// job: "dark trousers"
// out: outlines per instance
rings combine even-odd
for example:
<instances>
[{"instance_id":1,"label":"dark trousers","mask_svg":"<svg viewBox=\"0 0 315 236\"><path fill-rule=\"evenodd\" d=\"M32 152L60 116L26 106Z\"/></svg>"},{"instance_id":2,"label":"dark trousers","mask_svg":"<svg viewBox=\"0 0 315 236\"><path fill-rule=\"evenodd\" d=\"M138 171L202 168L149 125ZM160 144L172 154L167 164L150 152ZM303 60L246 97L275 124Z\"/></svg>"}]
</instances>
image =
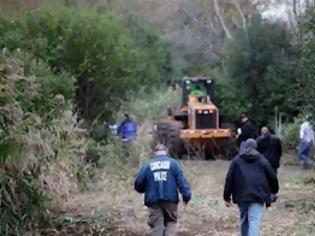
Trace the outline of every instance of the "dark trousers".
<instances>
[{"instance_id":1,"label":"dark trousers","mask_svg":"<svg viewBox=\"0 0 315 236\"><path fill-rule=\"evenodd\" d=\"M160 203L156 203L149 207L149 221L148 223L151 228L150 236L174 236L176 235L177 213L177 204L173 203L166 202L162 202Z\"/></svg>"},{"instance_id":2,"label":"dark trousers","mask_svg":"<svg viewBox=\"0 0 315 236\"><path fill-rule=\"evenodd\" d=\"M278 173L278 168L272 167L277 177Z\"/></svg>"}]
</instances>

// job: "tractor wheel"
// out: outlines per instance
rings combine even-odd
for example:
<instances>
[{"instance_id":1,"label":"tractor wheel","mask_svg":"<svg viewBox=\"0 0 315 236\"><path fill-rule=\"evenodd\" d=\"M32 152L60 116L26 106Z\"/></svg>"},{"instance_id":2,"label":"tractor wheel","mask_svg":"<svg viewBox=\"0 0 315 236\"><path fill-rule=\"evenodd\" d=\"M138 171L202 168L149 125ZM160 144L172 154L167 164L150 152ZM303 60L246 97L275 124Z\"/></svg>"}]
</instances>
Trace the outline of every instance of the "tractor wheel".
<instances>
[{"instance_id":1,"label":"tractor wheel","mask_svg":"<svg viewBox=\"0 0 315 236\"><path fill-rule=\"evenodd\" d=\"M238 153L237 149L237 145L235 140L232 136L231 138L224 140L220 140L219 144L218 142L218 147L214 148L205 148L205 150L204 151L206 160L214 160L218 159L229 160L233 159Z\"/></svg>"},{"instance_id":2,"label":"tractor wheel","mask_svg":"<svg viewBox=\"0 0 315 236\"><path fill-rule=\"evenodd\" d=\"M164 144L167 146L170 155L176 158L181 159L185 153L186 152L183 141L180 137L180 131L183 127L183 126L182 122L176 121L171 121L169 122L165 122L157 123L155 129L155 142Z\"/></svg>"},{"instance_id":3,"label":"tractor wheel","mask_svg":"<svg viewBox=\"0 0 315 236\"><path fill-rule=\"evenodd\" d=\"M213 150L209 149L210 148L205 148L204 153L205 160L214 160L216 159L216 155L214 154Z\"/></svg>"},{"instance_id":4,"label":"tractor wheel","mask_svg":"<svg viewBox=\"0 0 315 236\"><path fill-rule=\"evenodd\" d=\"M237 143L235 138L232 137L225 141L223 148L223 155L224 159L229 160L233 159L238 153L238 148Z\"/></svg>"}]
</instances>

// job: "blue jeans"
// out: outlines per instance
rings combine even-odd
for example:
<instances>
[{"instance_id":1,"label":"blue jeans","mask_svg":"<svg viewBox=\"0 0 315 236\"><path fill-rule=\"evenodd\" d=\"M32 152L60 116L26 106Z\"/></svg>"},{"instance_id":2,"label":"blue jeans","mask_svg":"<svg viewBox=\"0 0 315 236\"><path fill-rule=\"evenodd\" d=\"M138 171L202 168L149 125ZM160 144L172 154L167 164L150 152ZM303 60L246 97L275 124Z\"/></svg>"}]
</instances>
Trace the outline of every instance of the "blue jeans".
<instances>
[{"instance_id":1,"label":"blue jeans","mask_svg":"<svg viewBox=\"0 0 315 236\"><path fill-rule=\"evenodd\" d=\"M310 153L311 143L306 142L301 140L298 147L298 156L299 160L303 161L303 168L306 169L309 167L309 163Z\"/></svg>"},{"instance_id":2,"label":"blue jeans","mask_svg":"<svg viewBox=\"0 0 315 236\"><path fill-rule=\"evenodd\" d=\"M257 236L259 235L260 225L264 209L264 205L260 203L250 202L242 202L238 204L240 212L240 216L241 226L240 225L241 231L241 236Z\"/></svg>"}]
</instances>

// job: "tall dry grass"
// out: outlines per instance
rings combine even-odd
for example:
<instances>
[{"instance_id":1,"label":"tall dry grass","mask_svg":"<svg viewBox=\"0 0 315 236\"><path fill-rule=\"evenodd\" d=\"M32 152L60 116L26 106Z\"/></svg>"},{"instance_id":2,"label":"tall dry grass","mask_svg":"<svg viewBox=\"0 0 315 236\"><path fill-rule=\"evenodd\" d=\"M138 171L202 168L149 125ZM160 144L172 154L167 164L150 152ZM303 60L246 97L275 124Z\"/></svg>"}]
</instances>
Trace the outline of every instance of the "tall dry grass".
<instances>
[{"instance_id":1,"label":"tall dry grass","mask_svg":"<svg viewBox=\"0 0 315 236\"><path fill-rule=\"evenodd\" d=\"M86 130L78 128L77 118L72 112L73 108L62 94L52 94L48 92L52 85L49 81L55 78L50 74L38 76L24 74L25 64L30 63L23 60L25 55L21 53L13 55L3 51L0 57L0 86L1 90L0 97L0 183L0 219L1 223L0 230L0 235L22 235L27 230L31 230L49 221L48 211L52 202L58 203L59 207L74 193L86 188L93 174L94 168L85 164L83 160L88 149L97 145L94 140L90 139ZM30 66L46 66L43 63L31 62ZM42 70L34 67L32 71L38 70L49 72L46 67ZM44 81L49 88L42 86Z\"/></svg>"}]
</instances>

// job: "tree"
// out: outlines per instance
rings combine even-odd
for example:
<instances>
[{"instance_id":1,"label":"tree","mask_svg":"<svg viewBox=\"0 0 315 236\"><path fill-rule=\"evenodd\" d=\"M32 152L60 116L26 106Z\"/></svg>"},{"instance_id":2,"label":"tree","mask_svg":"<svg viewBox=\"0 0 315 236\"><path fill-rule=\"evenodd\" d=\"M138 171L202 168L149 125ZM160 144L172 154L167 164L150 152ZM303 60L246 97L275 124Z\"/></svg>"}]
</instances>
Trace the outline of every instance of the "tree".
<instances>
[{"instance_id":1,"label":"tree","mask_svg":"<svg viewBox=\"0 0 315 236\"><path fill-rule=\"evenodd\" d=\"M299 107L302 112L310 112L315 116L315 110L314 106L315 100L315 76L314 78L315 70L314 66L315 60L315 19L314 8L310 8L307 12L305 17L303 17L304 23L302 24L302 28L301 35L303 36L303 40L301 44L302 59L298 65L300 70L300 78L299 83L298 92L297 92L299 96L297 98L299 102Z\"/></svg>"},{"instance_id":2,"label":"tree","mask_svg":"<svg viewBox=\"0 0 315 236\"><path fill-rule=\"evenodd\" d=\"M93 10L86 10L71 8L61 8L54 10L49 9L23 14L16 18L0 17L0 45L11 50L20 48L30 53L35 58L41 59L48 63L53 71L57 74L65 71L75 77L77 86L75 100L77 110L83 119L91 121L97 118L108 119L117 110L129 91L136 90L141 86L160 86L171 80L174 72L171 52L166 44L162 43L157 33L130 21L127 28L121 21L110 15L106 15Z\"/></svg>"},{"instance_id":3,"label":"tree","mask_svg":"<svg viewBox=\"0 0 315 236\"><path fill-rule=\"evenodd\" d=\"M282 112L286 112L289 116L293 116L297 110L294 96L297 85L297 74L296 67L298 54L296 49L290 44L290 35L286 28L281 25L269 22L256 15L251 18L247 28L247 35L242 31L238 32L226 45L225 54L227 73L233 83L228 86L236 86L238 97L246 103L242 105L245 111L259 123L269 121L273 117L274 109L277 106ZM231 104L224 104L230 106L235 102L231 100Z\"/></svg>"}]
</instances>

